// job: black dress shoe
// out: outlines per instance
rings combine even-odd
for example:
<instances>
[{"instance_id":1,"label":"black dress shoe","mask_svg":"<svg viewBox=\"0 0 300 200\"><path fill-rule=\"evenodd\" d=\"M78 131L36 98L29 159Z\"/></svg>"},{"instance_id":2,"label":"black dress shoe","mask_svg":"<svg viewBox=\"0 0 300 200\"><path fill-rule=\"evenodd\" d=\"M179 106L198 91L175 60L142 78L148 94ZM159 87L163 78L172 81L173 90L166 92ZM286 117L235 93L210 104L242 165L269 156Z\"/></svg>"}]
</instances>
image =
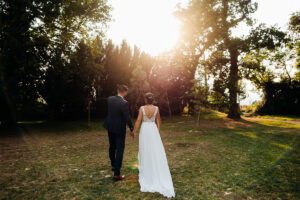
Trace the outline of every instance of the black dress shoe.
<instances>
[{"instance_id":1,"label":"black dress shoe","mask_svg":"<svg viewBox=\"0 0 300 200\"><path fill-rule=\"evenodd\" d=\"M125 176L123 175L118 175L120 176L116 176L112 177L115 179L113 180L120 181L125 179Z\"/></svg>"}]
</instances>

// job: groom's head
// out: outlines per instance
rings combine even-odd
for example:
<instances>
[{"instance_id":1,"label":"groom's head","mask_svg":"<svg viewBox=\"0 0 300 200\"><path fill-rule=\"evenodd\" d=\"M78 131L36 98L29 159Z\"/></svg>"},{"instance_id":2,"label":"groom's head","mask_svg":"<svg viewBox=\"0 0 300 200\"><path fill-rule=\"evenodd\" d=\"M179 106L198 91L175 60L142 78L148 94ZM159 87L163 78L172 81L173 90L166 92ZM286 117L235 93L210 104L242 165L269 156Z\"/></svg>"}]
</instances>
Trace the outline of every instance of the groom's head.
<instances>
[{"instance_id":1,"label":"groom's head","mask_svg":"<svg viewBox=\"0 0 300 200\"><path fill-rule=\"evenodd\" d=\"M128 87L125 85L119 85L118 84L117 89L118 94L122 96L123 97L125 97L127 95L128 91Z\"/></svg>"}]
</instances>

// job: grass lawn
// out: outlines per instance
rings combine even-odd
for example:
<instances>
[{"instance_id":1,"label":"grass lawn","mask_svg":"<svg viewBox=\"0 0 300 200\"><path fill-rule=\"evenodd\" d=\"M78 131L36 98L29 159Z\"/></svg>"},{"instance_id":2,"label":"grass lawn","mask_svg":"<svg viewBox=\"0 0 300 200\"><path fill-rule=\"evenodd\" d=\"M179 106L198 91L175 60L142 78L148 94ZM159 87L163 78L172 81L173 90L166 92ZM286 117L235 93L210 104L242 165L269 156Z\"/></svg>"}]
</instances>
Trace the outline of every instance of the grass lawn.
<instances>
[{"instance_id":1,"label":"grass lawn","mask_svg":"<svg viewBox=\"0 0 300 200\"><path fill-rule=\"evenodd\" d=\"M224 118L224 114L213 112L208 112L202 117L200 128L196 129L194 117L175 117L171 119L164 119L161 134L166 151L173 180L177 199L282 199L295 200L300 198L300 126L285 122L246 118L239 121L235 121ZM107 133L102 129L101 122L93 122L89 129L83 121L76 122L52 123L48 122L30 123L21 123L23 138L0 138L0 200L63 199L98 199L109 200L166 199L157 193L143 193L139 191L137 162L138 140L133 140L127 135L122 173L127 175L126 181L114 182L109 166Z\"/></svg>"},{"instance_id":2,"label":"grass lawn","mask_svg":"<svg viewBox=\"0 0 300 200\"><path fill-rule=\"evenodd\" d=\"M300 121L300 116L286 115L259 115L255 117L261 118L272 119L285 120L289 120Z\"/></svg>"}]
</instances>

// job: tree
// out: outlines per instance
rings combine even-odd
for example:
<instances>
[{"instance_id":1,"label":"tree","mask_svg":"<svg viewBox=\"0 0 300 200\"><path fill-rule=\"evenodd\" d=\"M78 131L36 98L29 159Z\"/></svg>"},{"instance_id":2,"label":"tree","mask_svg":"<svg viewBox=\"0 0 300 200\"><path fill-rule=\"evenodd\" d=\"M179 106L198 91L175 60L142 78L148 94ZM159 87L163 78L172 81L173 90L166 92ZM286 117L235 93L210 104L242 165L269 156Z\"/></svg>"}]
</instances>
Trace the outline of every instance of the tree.
<instances>
[{"instance_id":1,"label":"tree","mask_svg":"<svg viewBox=\"0 0 300 200\"><path fill-rule=\"evenodd\" d=\"M191 89L193 90L192 93L194 96L193 101L195 104L196 110L198 110L197 123L197 127L201 126L200 125L201 108L203 107L207 107L208 105L208 94L209 96L208 86L206 85L199 85L199 82L201 81L195 80L194 87Z\"/></svg>"},{"instance_id":2,"label":"tree","mask_svg":"<svg viewBox=\"0 0 300 200\"><path fill-rule=\"evenodd\" d=\"M201 45L203 50L198 53L204 53L208 48L212 48L212 51L222 51L228 60L229 70L228 84L229 92L229 110L228 117L233 118L239 118L240 116L238 109L237 99L238 87L238 82L239 78L238 73L238 58L241 48L244 44L241 38L236 37L232 35L232 30L238 26L242 22L251 23L250 15L255 12L257 8L257 4L252 2L251 0L226 0L218 1L201 0L197 1L190 1L188 8L181 8L181 13L188 13L181 17L181 21L188 27L187 31L190 32L191 36L197 45ZM197 24L194 28L191 24ZM192 14L189 17L188 14Z\"/></svg>"},{"instance_id":3,"label":"tree","mask_svg":"<svg viewBox=\"0 0 300 200\"><path fill-rule=\"evenodd\" d=\"M153 66L153 63L154 59L149 55L143 52L140 52L140 50L138 47L134 46L134 50L132 59L130 65L132 70L132 75L130 81L130 91L129 96L132 116L136 116L135 115L138 110L139 106L143 105L144 104L144 100L143 96L146 92L150 92L151 88L149 82L149 78L151 70Z\"/></svg>"},{"instance_id":4,"label":"tree","mask_svg":"<svg viewBox=\"0 0 300 200\"><path fill-rule=\"evenodd\" d=\"M35 104L40 96L39 91L43 84L45 72L59 77L58 73L65 72L64 68L68 62L71 55L76 45L82 37L88 37L93 24L105 24L109 19L109 13L110 9L105 0L95 0L89 1L79 0L75 1L59 0L49 1L51 0L36 0L32 1L24 0L18 0L14 1L4 0L0 2L1 10L1 20L0 37L1 49L0 58L1 62L0 69L2 91L1 89L0 109L4 111L0 113L1 126L12 127L16 127L16 114L21 111L25 104Z\"/></svg>"},{"instance_id":5,"label":"tree","mask_svg":"<svg viewBox=\"0 0 300 200\"><path fill-rule=\"evenodd\" d=\"M134 68L131 80L130 89L130 94L129 94L131 109L132 116L134 116L139 107L140 106L144 104L144 100L143 95L147 92L151 91L150 85L148 81L147 80L147 74L142 68L144 67L141 65L139 65Z\"/></svg>"},{"instance_id":6,"label":"tree","mask_svg":"<svg viewBox=\"0 0 300 200\"><path fill-rule=\"evenodd\" d=\"M183 23L183 27L182 28L185 33L183 40L183 42L190 45L187 47L194 49L196 60L198 64L202 54L211 55L216 54L221 55L219 61L222 61L222 66L228 69L228 83L227 87L229 90L229 108L228 117L233 118L240 118L239 107L237 101L237 96L239 92L238 80L242 78L239 72L239 59L242 53L250 51L250 49L256 45L260 45L260 47L268 45L271 47L274 43L273 39L273 29L261 30L258 32L254 32L249 38L239 37L233 34L234 29L242 23L246 23L248 26L252 24L251 14L255 12L257 8L257 3L254 3L250 0L199 0L197 1L190 1L188 7L180 8L177 15ZM266 32L272 34L272 35L264 38ZM253 36L261 36L255 41ZM275 32L276 35L279 32ZM254 42L252 44L248 42Z\"/></svg>"},{"instance_id":7,"label":"tree","mask_svg":"<svg viewBox=\"0 0 300 200\"><path fill-rule=\"evenodd\" d=\"M271 81L265 82L263 86L264 96L264 104L259 108L258 108L257 112L261 114L286 115L299 115L300 113L300 82L294 80L290 81L286 80L282 80L279 82L275 82Z\"/></svg>"},{"instance_id":8,"label":"tree","mask_svg":"<svg viewBox=\"0 0 300 200\"><path fill-rule=\"evenodd\" d=\"M292 39L289 46L290 46L291 51L294 51L296 59L296 61L295 65L297 69L297 71L295 75L295 79L299 81L300 81L300 12L296 12L291 16L289 24L289 28L291 32L291 37Z\"/></svg>"},{"instance_id":9,"label":"tree","mask_svg":"<svg viewBox=\"0 0 300 200\"><path fill-rule=\"evenodd\" d=\"M167 115L171 116L175 114L181 114L186 104L184 100L187 92L189 92L191 87L193 83L188 80L189 74L188 69L183 66L177 56L176 52L166 52L160 56L156 57L152 68L150 73L149 82L152 88L152 92L155 94L157 103L160 107L160 111L162 115Z\"/></svg>"},{"instance_id":10,"label":"tree","mask_svg":"<svg viewBox=\"0 0 300 200\"><path fill-rule=\"evenodd\" d=\"M297 78L297 73L293 77L289 70L298 66L297 37L297 32L293 33L296 30L294 25L290 29L292 33L289 34L289 38L285 39L283 33L277 31L276 29L272 28L259 27L252 31L248 38L253 41L248 42L253 45L252 49L243 57L241 61L243 69L242 74L253 82L257 88L262 89L264 95L263 104L258 108L257 112L263 114L300 114L299 108L299 81ZM290 23L295 25L297 20L295 18L296 15L291 17ZM264 38L263 40L259 40L259 38ZM292 61L295 61L295 66ZM276 69L276 74L273 70Z\"/></svg>"},{"instance_id":11,"label":"tree","mask_svg":"<svg viewBox=\"0 0 300 200\"><path fill-rule=\"evenodd\" d=\"M45 54L41 51L48 43L47 39L40 34L40 30L32 26L33 23L36 17L41 17L37 7L30 1L1 1L0 5L1 7L1 19L0 46L1 50L0 57L1 63L0 67L1 81L0 114L1 126L7 128L16 128L16 115L17 110L21 110L25 103L30 105L31 103L36 101L37 97L36 89L40 82L41 71L38 66L45 63ZM37 47L36 43L40 43Z\"/></svg>"},{"instance_id":12,"label":"tree","mask_svg":"<svg viewBox=\"0 0 300 200\"><path fill-rule=\"evenodd\" d=\"M70 57L70 61L67 65L60 66L59 71L53 71L51 67L46 73L45 79L41 93L41 94L47 103L53 119L65 116L71 117L74 116L81 116L86 112L86 108L93 102L94 102L101 89L99 84L98 84L101 79L104 66L104 49L101 40L97 37L94 41L82 40L81 41L76 48L74 53Z\"/></svg>"},{"instance_id":13,"label":"tree","mask_svg":"<svg viewBox=\"0 0 300 200\"><path fill-rule=\"evenodd\" d=\"M289 29L295 34L294 39L291 46L293 48L295 48L297 58L296 59L296 66L299 70L300 66L300 41L299 43L300 37L300 11L293 14L290 19L289 25Z\"/></svg>"}]
</instances>

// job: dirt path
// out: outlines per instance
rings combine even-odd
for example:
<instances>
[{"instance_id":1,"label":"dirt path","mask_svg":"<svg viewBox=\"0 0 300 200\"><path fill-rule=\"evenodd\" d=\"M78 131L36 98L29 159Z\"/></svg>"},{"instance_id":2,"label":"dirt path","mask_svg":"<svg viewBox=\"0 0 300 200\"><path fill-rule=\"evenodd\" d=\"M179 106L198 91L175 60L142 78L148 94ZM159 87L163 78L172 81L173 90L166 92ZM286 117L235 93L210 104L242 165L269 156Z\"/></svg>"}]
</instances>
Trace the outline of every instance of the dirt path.
<instances>
[{"instance_id":1,"label":"dirt path","mask_svg":"<svg viewBox=\"0 0 300 200\"><path fill-rule=\"evenodd\" d=\"M292 120L283 120L279 119L265 118L251 117L246 117L249 119L260 120L275 121L279 121L293 124L298 125L300 126L300 121Z\"/></svg>"}]
</instances>

